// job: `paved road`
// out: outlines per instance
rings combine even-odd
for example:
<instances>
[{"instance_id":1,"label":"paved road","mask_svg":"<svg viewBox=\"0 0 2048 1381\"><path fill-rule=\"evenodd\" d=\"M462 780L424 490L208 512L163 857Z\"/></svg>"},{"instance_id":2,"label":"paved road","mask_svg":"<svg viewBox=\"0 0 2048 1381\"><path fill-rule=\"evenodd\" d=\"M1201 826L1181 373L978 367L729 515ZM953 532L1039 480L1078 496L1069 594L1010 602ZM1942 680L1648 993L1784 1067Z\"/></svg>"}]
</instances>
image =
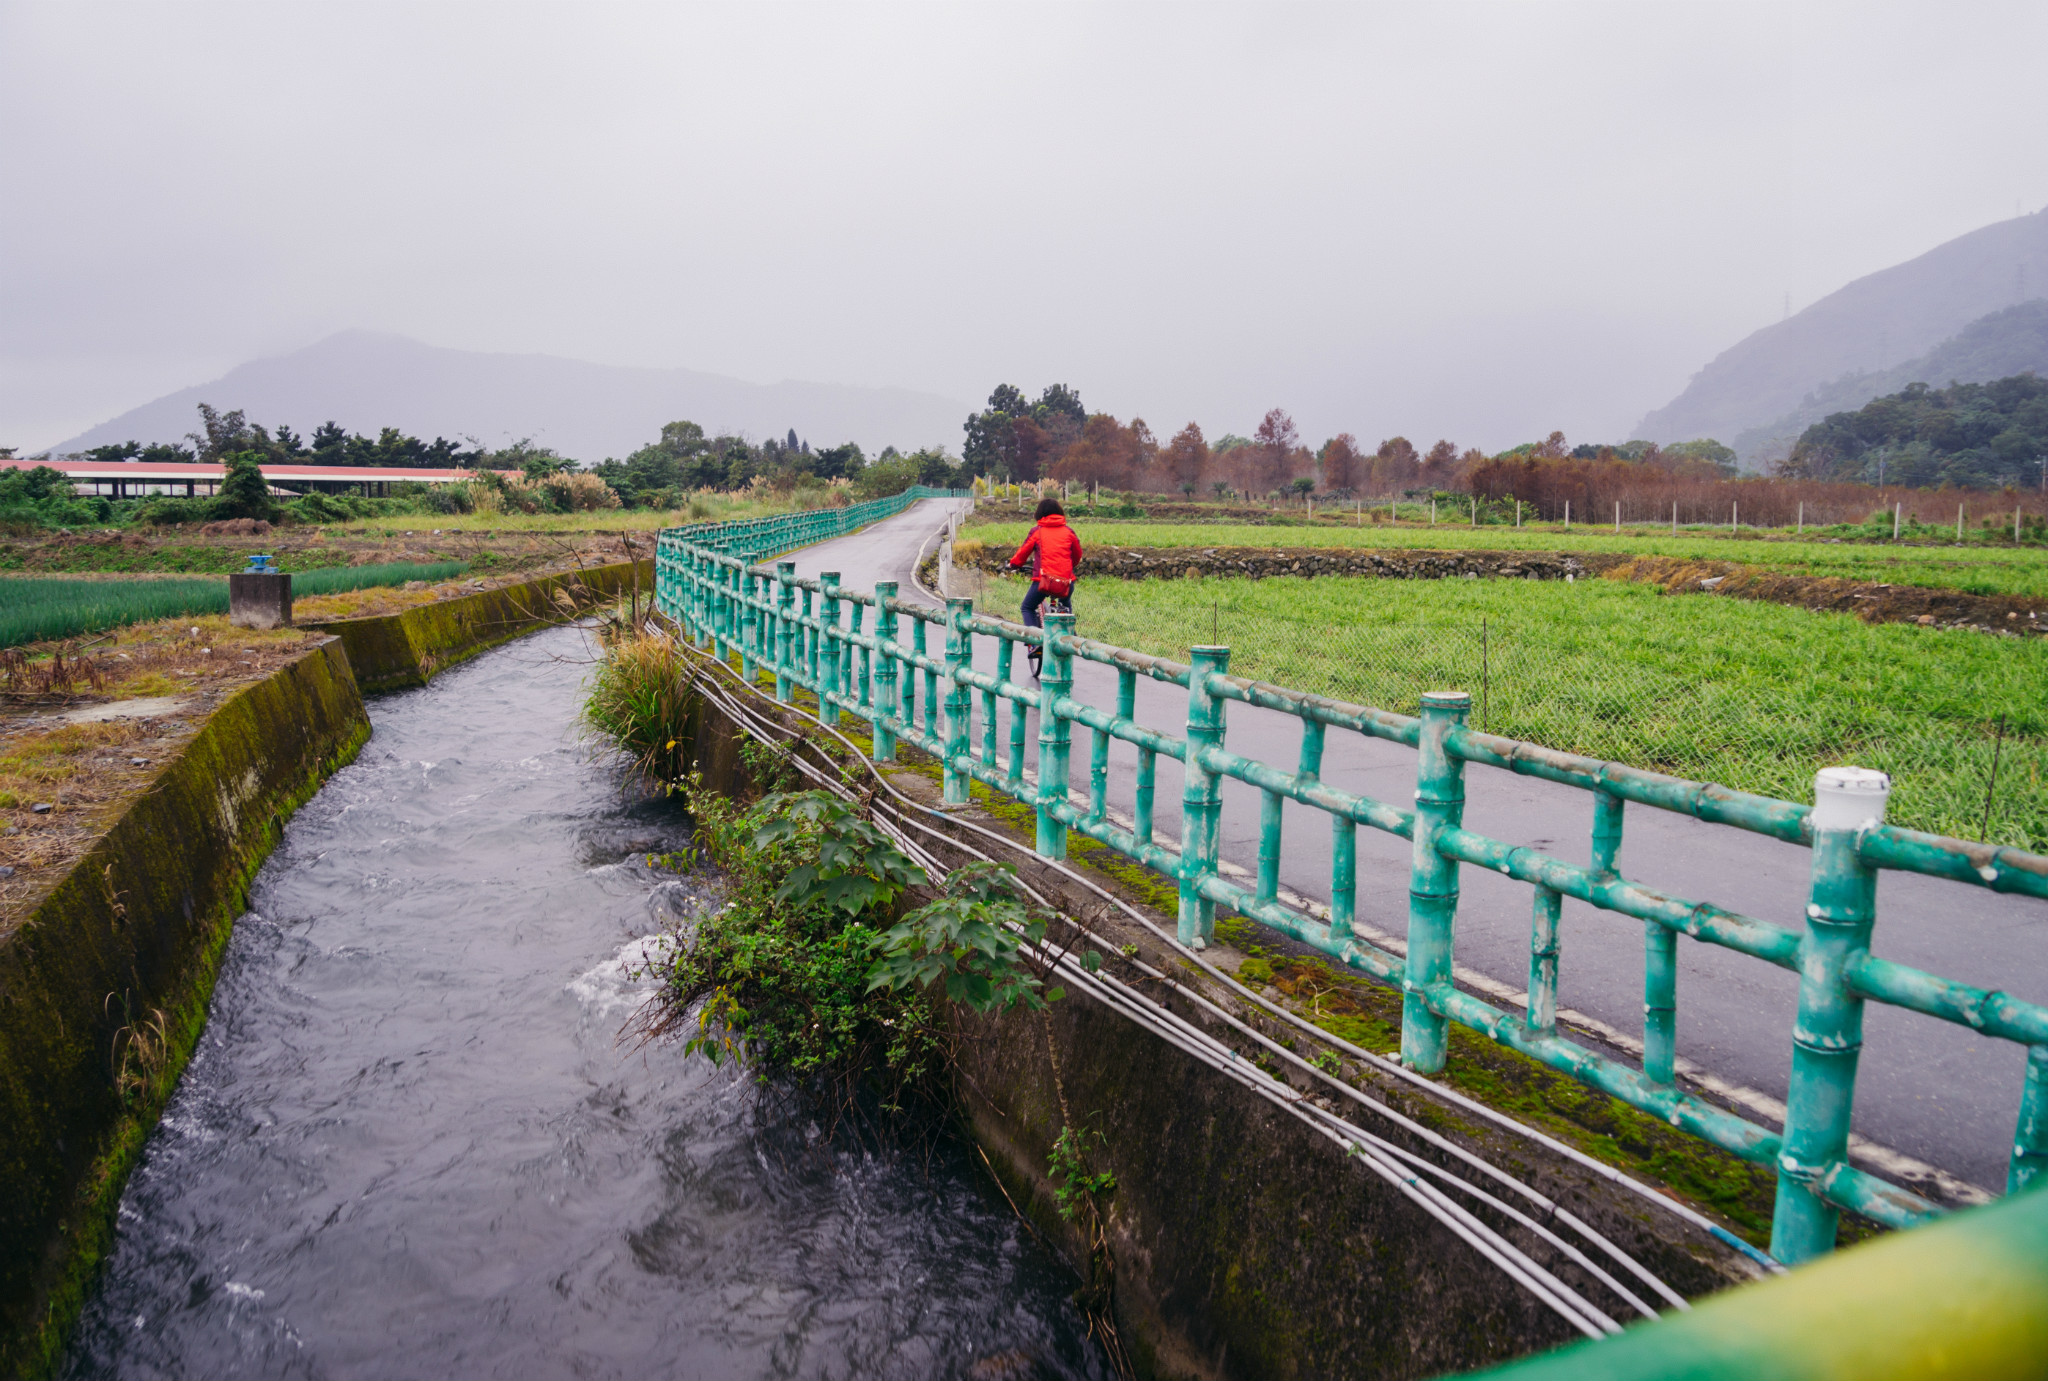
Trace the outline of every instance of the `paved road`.
<instances>
[{"instance_id":1,"label":"paved road","mask_svg":"<svg viewBox=\"0 0 2048 1381\"><path fill-rule=\"evenodd\" d=\"M1869 1007L1855 1124L1859 1136L1926 1162L1985 1189L2002 1190L2024 1064L2024 1051L1953 1026L1873 1004ZM1886 957L2037 1002L2048 1002L2048 904L1890 872L1881 883L1875 949ZM1680 941L1678 1056L1728 1084L1780 1099L1785 1092L1796 991L1795 975L1707 944ZM1647 808L1630 806L1619 866L1631 879L1798 929L1803 925L1810 857L1805 849ZM1629 1038L1641 1035L1642 925L1567 899L1562 927L1559 1003ZM1467 768L1467 827L1585 864L1593 809L1588 793L1487 768ZM1530 888L1481 870L1464 868L1456 947L1463 978L1481 988L1526 988ZM894 579L906 596L915 594L914 565L953 504L929 500L897 518L793 556L802 575L836 570L850 589ZM1331 733L1322 778L1338 787L1399 804L1413 796L1415 754L1359 735ZM1405 936L1409 845L1363 827L1358 832L1360 925ZM1322 813L1287 803L1282 886L1320 902L1329 896L1329 829ZM1288 716L1232 703L1226 745L1235 752L1291 769L1298 755L1299 722ZM1259 792L1227 782L1220 842L1224 859L1251 868L1258 850ZM1179 734L1185 728L1186 692L1141 679L1136 704L1140 722ZM1164 838L1179 837L1179 764L1158 763L1156 826ZM1128 813L1134 788L1136 750L1117 742L1111 752L1110 808ZM1077 661L1075 695L1097 705L1114 705L1114 674ZM1086 732L1076 730L1074 781L1085 782ZM977 665L993 670L993 648L976 647ZM1077 596L1081 632L1087 633L1086 585Z\"/></svg>"}]
</instances>

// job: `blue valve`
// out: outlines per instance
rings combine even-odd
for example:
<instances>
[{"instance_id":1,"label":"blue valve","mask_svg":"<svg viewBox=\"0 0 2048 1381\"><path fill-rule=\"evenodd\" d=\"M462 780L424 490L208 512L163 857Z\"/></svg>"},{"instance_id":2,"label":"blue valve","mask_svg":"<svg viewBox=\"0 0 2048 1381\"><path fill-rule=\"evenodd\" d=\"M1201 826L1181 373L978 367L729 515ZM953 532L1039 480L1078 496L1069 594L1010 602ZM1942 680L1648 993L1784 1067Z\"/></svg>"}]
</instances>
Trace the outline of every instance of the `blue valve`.
<instances>
[{"instance_id":1,"label":"blue valve","mask_svg":"<svg viewBox=\"0 0 2048 1381\"><path fill-rule=\"evenodd\" d=\"M271 554L253 554L248 558L249 562L243 574L258 573L275 573L277 569L270 564L273 558Z\"/></svg>"}]
</instances>

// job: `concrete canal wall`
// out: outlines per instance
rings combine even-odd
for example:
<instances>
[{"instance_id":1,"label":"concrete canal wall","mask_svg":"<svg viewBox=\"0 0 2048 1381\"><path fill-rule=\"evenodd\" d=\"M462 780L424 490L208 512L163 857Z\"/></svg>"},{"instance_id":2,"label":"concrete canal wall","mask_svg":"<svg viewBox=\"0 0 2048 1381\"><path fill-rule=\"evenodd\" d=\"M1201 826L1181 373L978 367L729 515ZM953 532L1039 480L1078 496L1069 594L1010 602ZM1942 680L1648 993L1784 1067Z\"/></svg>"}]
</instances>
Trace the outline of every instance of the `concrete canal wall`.
<instances>
[{"instance_id":1,"label":"concrete canal wall","mask_svg":"<svg viewBox=\"0 0 2048 1381\"><path fill-rule=\"evenodd\" d=\"M544 626L550 626L606 600L625 596L633 587L636 565L644 598L652 599L654 562L650 559L590 568L418 605L393 614L302 625L331 631L342 639L359 685L366 695L424 684L439 671Z\"/></svg>"},{"instance_id":2,"label":"concrete canal wall","mask_svg":"<svg viewBox=\"0 0 2048 1381\"><path fill-rule=\"evenodd\" d=\"M143 793L126 804L95 843L0 940L0 1374L32 1374L46 1368L112 1234L112 1210L126 1176L202 1029L221 953L256 870L275 844L285 819L367 740L371 728L340 641L328 640L222 702Z\"/></svg>"},{"instance_id":3,"label":"concrete canal wall","mask_svg":"<svg viewBox=\"0 0 2048 1381\"><path fill-rule=\"evenodd\" d=\"M520 635L559 623L632 588L634 565L619 563L424 605L393 615L312 625L333 635L271 676L241 689L217 707L143 792L116 809L99 840L0 939L0 1376L46 1374L112 1236L112 1214L126 1177L204 1026L220 957L251 882L287 820L371 735L364 694L425 683L437 672ZM641 562L642 589L652 591L652 562Z\"/></svg>"}]
</instances>

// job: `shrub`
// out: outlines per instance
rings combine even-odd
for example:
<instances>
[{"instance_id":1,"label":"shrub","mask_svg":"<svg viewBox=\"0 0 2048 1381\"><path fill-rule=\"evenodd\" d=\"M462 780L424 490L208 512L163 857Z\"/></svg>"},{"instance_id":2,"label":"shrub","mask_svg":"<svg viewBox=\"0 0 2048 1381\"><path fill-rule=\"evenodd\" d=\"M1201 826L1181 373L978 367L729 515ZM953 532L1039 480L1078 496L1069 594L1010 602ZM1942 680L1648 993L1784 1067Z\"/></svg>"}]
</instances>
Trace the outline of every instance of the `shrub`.
<instances>
[{"instance_id":1,"label":"shrub","mask_svg":"<svg viewBox=\"0 0 2048 1381\"><path fill-rule=\"evenodd\" d=\"M244 450L226 456L226 472L215 507L215 516L269 520L277 517L277 507L261 469L262 452Z\"/></svg>"}]
</instances>

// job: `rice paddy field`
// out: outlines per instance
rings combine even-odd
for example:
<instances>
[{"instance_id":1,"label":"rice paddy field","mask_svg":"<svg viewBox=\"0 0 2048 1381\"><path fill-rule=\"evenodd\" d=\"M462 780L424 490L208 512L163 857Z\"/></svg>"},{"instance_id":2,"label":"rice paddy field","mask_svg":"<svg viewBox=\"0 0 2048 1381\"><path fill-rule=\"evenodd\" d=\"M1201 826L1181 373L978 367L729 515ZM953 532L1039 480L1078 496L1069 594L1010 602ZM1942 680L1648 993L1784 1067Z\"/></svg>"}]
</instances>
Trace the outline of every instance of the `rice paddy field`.
<instances>
[{"instance_id":1,"label":"rice paddy field","mask_svg":"<svg viewBox=\"0 0 2048 1381\"><path fill-rule=\"evenodd\" d=\"M122 578L106 579L0 577L0 647L66 638L162 618L225 613L229 606L228 581L219 577ZM405 562L328 568L293 573L293 597L329 594L377 586L446 580L467 569L462 562L409 563Z\"/></svg>"},{"instance_id":2,"label":"rice paddy field","mask_svg":"<svg viewBox=\"0 0 2048 1381\"><path fill-rule=\"evenodd\" d=\"M1070 518L1085 543L1134 547L1356 547L1380 549L1555 550L1649 555L1750 564L1790 574L1959 589L1974 594L2048 596L2048 547L1911 544L1798 538L1792 535L1748 536L1682 528L1676 537L1665 530L1573 526L1569 531L1554 523L1522 527L1457 524L1306 522L1298 515L1276 514L1272 524L1153 523L1134 520L1096 520L1078 503ZM1022 542L1030 524L1009 521L974 525L972 535L997 546Z\"/></svg>"},{"instance_id":3,"label":"rice paddy field","mask_svg":"<svg viewBox=\"0 0 2048 1381\"><path fill-rule=\"evenodd\" d=\"M2048 641L1860 621L1851 616L1707 596L1665 595L1654 587L1613 581L1278 579L1084 580L1076 595L1079 632L1091 638L1185 661L1191 644L1217 642L1232 648L1232 670L1281 685L1413 714L1425 689L1470 689L1477 727L1537 743L1796 801L1810 801L1812 775L1820 766L1849 763L1890 771L1895 782L1891 819L1910 827L2048 851ZM977 605L1013 619L1025 585L1016 579L991 578Z\"/></svg>"}]
</instances>

